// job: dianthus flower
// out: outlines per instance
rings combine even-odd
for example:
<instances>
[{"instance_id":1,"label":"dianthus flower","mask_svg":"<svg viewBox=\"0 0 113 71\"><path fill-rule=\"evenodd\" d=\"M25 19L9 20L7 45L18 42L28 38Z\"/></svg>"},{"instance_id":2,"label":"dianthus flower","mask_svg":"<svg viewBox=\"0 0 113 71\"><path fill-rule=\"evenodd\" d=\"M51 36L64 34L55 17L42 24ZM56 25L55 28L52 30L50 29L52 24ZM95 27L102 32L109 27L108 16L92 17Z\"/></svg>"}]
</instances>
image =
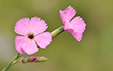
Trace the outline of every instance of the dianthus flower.
<instances>
[{"instance_id":1,"label":"dianthus flower","mask_svg":"<svg viewBox=\"0 0 113 71\"><path fill-rule=\"evenodd\" d=\"M60 16L64 27L64 30L70 32L77 41L80 41L82 39L82 35L85 29L86 24L85 23L84 20L82 18L80 18L80 16L74 18L73 17L75 16L76 12L75 9L72 8L71 6L67 7L64 11L60 10ZM73 19L72 19L73 18Z\"/></svg>"},{"instance_id":2,"label":"dianthus flower","mask_svg":"<svg viewBox=\"0 0 113 71\"><path fill-rule=\"evenodd\" d=\"M47 25L44 20L39 19L41 18L34 17L32 19L31 17L31 21L29 18L23 18L18 21L17 22L15 26L15 27L14 31L18 34L23 35L21 36L16 36L15 39L15 47L18 52L22 54L22 53L25 54L25 53L29 55L33 54L37 52L38 52L39 48L38 50L37 44L40 48L46 48L47 44L48 46L52 40L51 34L48 32L44 32L47 28L49 26L45 26Z\"/></svg>"}]
</instances>

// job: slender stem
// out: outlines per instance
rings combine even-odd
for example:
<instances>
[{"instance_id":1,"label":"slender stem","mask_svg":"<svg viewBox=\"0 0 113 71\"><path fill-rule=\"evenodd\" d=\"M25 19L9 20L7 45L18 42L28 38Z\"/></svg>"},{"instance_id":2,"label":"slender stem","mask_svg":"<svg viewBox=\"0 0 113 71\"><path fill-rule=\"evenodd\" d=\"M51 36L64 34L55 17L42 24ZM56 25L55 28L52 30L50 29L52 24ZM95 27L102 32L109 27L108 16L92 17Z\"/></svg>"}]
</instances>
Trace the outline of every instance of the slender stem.
<instances>
[{"instance_id":1,"label":"slender stem","mask_svg":"<svg viewBox=\"0 0 113 71\"><path fill-rule=\"evenodd\" d=\"M15 60L19 58L22 54L18 53L11 61L2 71L7 71L12 65Z\"/></svg>"},{"instance_id":2,"label":"slender stem","mask_svg":"<svg viewBox=\"0 0 113 71\"><path fill-rule=\"evenodd\" d=\"M52 39L53 38L57 36L64 31L64 27L62 26L58 28L51 32Z\"/></svg>"}]
</instances>

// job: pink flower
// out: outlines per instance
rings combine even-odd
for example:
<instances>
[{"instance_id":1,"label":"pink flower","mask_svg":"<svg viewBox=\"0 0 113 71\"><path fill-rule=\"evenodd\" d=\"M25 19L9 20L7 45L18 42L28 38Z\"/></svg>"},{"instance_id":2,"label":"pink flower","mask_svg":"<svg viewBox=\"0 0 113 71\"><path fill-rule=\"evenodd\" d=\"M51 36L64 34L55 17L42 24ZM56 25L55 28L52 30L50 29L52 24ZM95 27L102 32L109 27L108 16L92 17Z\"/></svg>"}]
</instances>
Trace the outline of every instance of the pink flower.
<instances>
[{"instance_id":1,"label":"pink flower","mask_svg":"<svg viewBox=\"0 0 113 71\"><path fill-rule=\"evenodd\" d=\"M86 24L85 24L84 20L82 18L80 18L80 16L73 18L76 13L75 9L72 8L71 6L68 7L63 11L60 10L60 16L64 27L64 30L70 32L77 41L80 41L82 39L82 35L85 29ZM73 19L72 19L73 18Z\"/></svg>"},{"instance_id":2,"label":"pink flower","mask_svg":"<svg viewBox=\"0 0 113 71\"><path fill-rule=\"evenodd\" d=\"M44 32L47 28L45 21L40 19L41 18L34 17L32 19L31 17L31 21L29 18L25 18L21 19L18 21L17 22L15 26L15 30L14 31L18 34L23 35L21 36L16 36L15 39L15 47L18 52L21 53L25 54L25 53L29 55L33 54L37 52L38 52L39 49L38 49L37 45L42 48L46 48L47 44L48 46L52 40L51 34L48 32Z\"/></svg>"}]
</instances>

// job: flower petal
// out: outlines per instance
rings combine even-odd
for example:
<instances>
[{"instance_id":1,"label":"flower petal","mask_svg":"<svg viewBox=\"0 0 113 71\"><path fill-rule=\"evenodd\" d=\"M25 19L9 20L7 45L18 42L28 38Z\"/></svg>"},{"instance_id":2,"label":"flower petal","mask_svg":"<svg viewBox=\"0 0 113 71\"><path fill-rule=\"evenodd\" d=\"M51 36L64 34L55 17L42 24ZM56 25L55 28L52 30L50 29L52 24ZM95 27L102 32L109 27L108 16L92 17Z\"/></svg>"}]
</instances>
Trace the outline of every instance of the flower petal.
<instances>
[{"instance_id":1,"label":"flower petal","mask_svg":"<svg viewBox=\"0 0 113 71\"><path fill-rule=\"evenodd\" d=\"M46 33L42 33L36 36L35 40L40 47L42 48L46 48L47 44L48 46L52 40L51 34L48 32L44 32Z\"/></svg>"},{"instance_id":2,"label":"flower petal","mask_svg":"<svg viewBox=\"0 0 113 71\"><path fill-rule=\"evenodd\" d=\"M44 20L39 19L41 18L34 17L32 19L31 17L30 25L31 25L30 29L32 33L33 31L35 35L36 35L43 32L47 29L48 26L45 25L47 25Z\"/></svg>"},{"instance_id":3,"label":"flower petal","mask_svg":"<svg viewBox=\"0 0 113 71\"><path fill-rule=\"evenodd\" d=\"M22 44L22 48L25 52L26 53L29 55L33 54L37 52L38 52L38 48L34 40L28 39Z\"/></svg>"},{"instance_id":4,"label":"flower petal","mask_svg":"<svg viewBox=\"0 0 113 71\"><path fill-rule=\"evenodd\" d=\"M80 16L76 17L70 22L70 25L72 25L75 32L83 33L85 29L86 24L85 23L83 19L81 18L80 17Z\"/></svg>"},{"instance_id":5,"label":"flower petal","mask_svg":"<svg viewBox=\"0 0 113 71\"><path fill-rule=\"evenodd\" d=\"M14 31L19 34L24 35L26 35L29 31L29 26L30 28L29 24L30 22L29 18L23 18L18 21L17 22L14 28L15 28Z\"/></svg>"},{"instance_id":6,"label":"flower petal","mask_svg":"<svg viewBox=\"0 0 113 71\"><path fill-rule=\"evenodd\" d=\"M86 24L85 23L82 18L78 17L75 17L70 23L70 27L71 25L70 29L74 30L72 31L71 31L68 29L65 30L68 31L74 36L74 38L78 41L80 41L82 37L82 35L85 29Z\"/></svg>"},{"instance_id":7,"label":"flower petal","mask_svg":"<svg viewBox=\"0 0 113 71\"><path fill-rule=\"evenodd\" d=\"M66 20L69 21L73 18L76 13L75 9L72 8L74 7L68 6L64 11L60 10L60 16L63 23L64 24Z\"/></svg>"},{"instance_id":8,"label":"flower petal","mask_svg":"<svg viewBox=\"0 0 113 71\"><path fill-rule=\"evenodd\" d=\"M82 37L82 33L78 33L75 32L71 33L73 36L77 41L81 41Z\"/></svg>"},{"instance_id":9,"label":"flower petal","mask_svg":"<svg viewBox=\"0 0 113 71\"><path fill-rule=\"evenodd\" d=\"M25 42L26 38L27 37L21 36L16 36L15 39L15 47L18 52L22 54L22 53L25 54L25 53L22 49L22 44Z\"/></svg>"}]
</instances>

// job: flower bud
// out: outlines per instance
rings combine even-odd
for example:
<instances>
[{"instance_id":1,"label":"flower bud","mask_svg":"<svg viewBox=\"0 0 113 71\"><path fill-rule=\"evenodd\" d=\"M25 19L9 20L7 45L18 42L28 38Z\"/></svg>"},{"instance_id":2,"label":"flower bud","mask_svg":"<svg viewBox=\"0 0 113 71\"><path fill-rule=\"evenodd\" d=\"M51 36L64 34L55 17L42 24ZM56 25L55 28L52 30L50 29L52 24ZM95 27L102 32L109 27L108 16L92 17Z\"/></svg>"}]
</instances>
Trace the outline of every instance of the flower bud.
<instances>
[{"instance_id":1,"label":"flower bud","mask_svg":"<svg viewBox=\"0 0 113 71\"><path fill-rule=\"evenodd\" d=\"M22 63L35 62L43 62L47 60L47 58L43 57L25 57L27 58L22 58L21 61Z\"/></svg>"}]
</instances>

